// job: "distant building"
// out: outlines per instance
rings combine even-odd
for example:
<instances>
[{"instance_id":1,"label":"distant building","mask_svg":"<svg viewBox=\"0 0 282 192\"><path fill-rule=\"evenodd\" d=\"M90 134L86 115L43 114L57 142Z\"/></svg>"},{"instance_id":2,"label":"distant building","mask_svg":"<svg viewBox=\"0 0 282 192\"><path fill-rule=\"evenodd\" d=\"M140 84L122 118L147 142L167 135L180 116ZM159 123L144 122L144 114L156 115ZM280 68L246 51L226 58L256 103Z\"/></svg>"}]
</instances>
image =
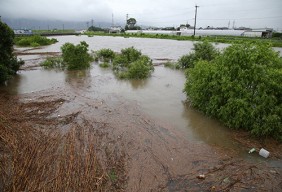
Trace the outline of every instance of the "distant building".
<instances>
[{"instance_id":1,"label":"distant building","mask_svg":"<svg viewBox=\"0 0 282 192\"><path fill-rule=\"evenodd\" d=\"M15 35L32 35L32 33L33 35L32 30L28 29L18 29L14 30Z\"/></svg>"},{"instance_id":2,"label":"distant building","mask_svg":"<svg viewBox=\"0 0 282 192\"><path fill-rule=\"evenodd\" d=\"M258 29L242 28L244 27L233 29L219 28L215 28L209 27L208 28L200 30L198 28L196 31L196 35L199 36L237 36L254 37L271 38L273 33L273 29L267 28ZM181 31L180 29L181 35L188 36L192 36L193 34L193 30L189 29L182 29Z\"/></svg>"},{"instance_id":3,"label":"distant building","mask_svg":"<svg viewBox=\"0 0 282 192\"><path fill-rule=\"evenodd\" d=\"M113 26L109 29L109 33L121 33L122 29L122 27L120 26Z\"/></svg>"},{"instance_id":4,"label":"distant building","mask_svg":"<svg viewBox=\"0 0 282 192\"><path fill-rule=\"evenodd\" d=\"M252 29L251 31L247 31L245 32L245 36L249 36L251 37L255 35L258 35L255 37L271 38L273 34L273 29L271 28L259 28L257 29Z\"/></svg>"}]
</instances>

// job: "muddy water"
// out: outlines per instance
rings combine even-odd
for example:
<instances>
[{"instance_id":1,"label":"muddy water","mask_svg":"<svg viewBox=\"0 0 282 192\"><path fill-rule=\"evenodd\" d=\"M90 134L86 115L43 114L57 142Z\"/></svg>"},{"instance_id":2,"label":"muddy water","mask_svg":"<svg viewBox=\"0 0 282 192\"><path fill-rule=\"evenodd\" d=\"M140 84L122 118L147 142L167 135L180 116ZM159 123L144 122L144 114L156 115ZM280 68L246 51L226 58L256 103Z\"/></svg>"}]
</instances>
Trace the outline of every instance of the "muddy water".
<instances>
[{"instance_id":1,"label":"muddy water","mask_svg":"<svg viewBox=\"0 0 282 192\"><path fill-rule=\"evenodd\" d=\"M133 80L131 81L117 80L110 70L100 68L94 64L90 70L74 72L67 72L41 69L21 71L15 78L8 82L6 86L0 88L14 94L28 93L43 90L68 86L75 87L76 92L87 97L97 97L97 93L101 97L107 97L107 95L113 94L137 103L144 112L161 121L176 127L182 131L188 139L197 142L203 142L209 144L231 149L237 151L241 156L245 156L246 152L235 142L228 136L229 130L216 121L205 116L184 104L186 98L182 91L184 86L185 78L183 72L171 70L160 66L156 67L152 77L146 80ZM26 52L56 52L60 51L60 46L67 42L78 43L85 40L89 45L89 50L98 50L102 48L109 48L118 52L123 48L133 46L149 56L156 62L160 59L167 59L176 60L181 56L189 52L193 46L193 42L187 41L162 40L158 39L145 39L133 38L111 37L66 36L56 37L59 42L53 45L45 47L41 49L32 50ZM22 55L23 59L29 60L34 57ZM217 47L222 48L228 46L223 44L218 44ZM34 59L39 58L35 54ZM78 86L77 81L81 81Z\"/></svg>"}]
</instances>

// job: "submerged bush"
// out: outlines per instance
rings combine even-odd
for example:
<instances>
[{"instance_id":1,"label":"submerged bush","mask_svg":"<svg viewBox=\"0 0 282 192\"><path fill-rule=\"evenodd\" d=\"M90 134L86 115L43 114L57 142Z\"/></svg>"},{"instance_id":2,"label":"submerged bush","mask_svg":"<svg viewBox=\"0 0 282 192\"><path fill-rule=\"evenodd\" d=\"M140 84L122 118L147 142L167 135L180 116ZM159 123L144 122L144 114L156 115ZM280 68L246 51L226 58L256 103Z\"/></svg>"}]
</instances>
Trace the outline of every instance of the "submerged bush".
<instances>
[{"instance_id":1,"label":"submerged bush","mask_svg":"<svg viewBox=\"0 0 282 192\"><path fill-rule=\"evenodd\" d=\"M282 62L279 54L272 50L270 46L266 44L245 43L233 45L225 49L221 55L211 62L202 60L197 62L194 68L191 68L186 71L187 80L185 86L185 91L192 105L210 116L216 117L226 125L233 128L242 128L248 130L253 134L259 136L272 136L282 140Z\"/></svg>"},{"instance_id":2,"label":"submerged bush","mask_svg":"<svg viewBox=\"0 0 282 192\"><path fill-rule=\"evenodd\" d=\"M109 68L110 66L110 64L106 62L102 62L104 63L100 63L99 66L103 68Z\"/></svg>"},{"instance_id":3,"label":"submerged bush","mask_svg":"<svg viewBox=\"0 0 282 192\"><path fill-rule=\"evenodd\" d=\"M55 39L54 38L50 39L46 38L48 37L38 36L40 35L36 35L34 36L30 36L18 37L15 39L15 43L16 45L25 47L27 46L36 47L41 46L55 44L53 43L59 42Z\"/></svg>"},{"instance_id":4,"label":"submerged bush","mask_svg":"<svg viewBox=\"0 0 282 192\"><path fill-rule=\"evenodd\" d=\"M169 61L165 63L164 66L165 67L172 69L180 69L180 67L179 63L176 63L174 62Z\"/></svg>"},{"instance_id":5,"label":"submerged bush","mask_svg":"<svg viewBox=\"0 0 282 192\"><path fill-rule=\"evenodd\" d=\"M179 66L184 69L190 68L194 67L195 63L200 60L203 60L210 61L216 58L217 55L218 57L219 52L211 43L207 41L202 41L204 42L198 42L194 44L194 49L193 47L194 52L183 56L178 60Z\"/></svg>"},{"instance_id":6,"label":"submerged bush","mask_svg":"<svg viewBox=\"0 0 282 192\"><path fill-rule=\"evenodd\" d=\"M63 61L69 70L80 69L84 69L90 67L90 63L92 60L93 59L88 52L88 44L84 41L83 41L79 43L81 44L76 45L69 43L65 43L61 48Z\"/></svg>"},{"instance_id":7,"label":"submerged bush","mask_svg":"<svg viewBox=\"0 0 282 192\"><path fill-rule=\"evenodd\" d=\"M55 68L64 69L65 67L65 63L64 65L62 57L47 57L45 61L43 61L40 65L45 68L47 69L51 68Z\"/></svg>"},{"instance_id":8,"label":"submerged bush","mask_svg":"<svg viewBox=\"0 0 282 192\"><path fill-rule=\"evenodd\" d=\"M109 49L102 49L100 50L96 53L96 55L97 59L104 62L108 62L112 61L115 57L115 54L113 50Z\"/></svg>"},{"instance_id":9,"label":"submerged bush","mask_svg":"<svg viewBox=\"0 0 282 192\"><path fill-rule=\"evenodd\" d=\"M116 71L117 75L121 78L136 79L143 79L149 77L151 73L154 69L151 59L147 56L142 55L140 58L133 62L128 65L128 69L124 71Z\"/></svg>"},{"instance_id":10,"label":"submerged bush","mask_svg":"<svg viewBox=\"0 0 282 192\"><path fill-rule=\"evenodd\" d=\"M134 47L129 47L131 48L126 48L121 50L121 54L120 54L116 56L113 62L113 69L115 73L119 78L140 79L146 78L149 77L154 69L152 62L152 61L148 56L142 55L141 51L136 50Z\"/></svg>"}]
</instances>

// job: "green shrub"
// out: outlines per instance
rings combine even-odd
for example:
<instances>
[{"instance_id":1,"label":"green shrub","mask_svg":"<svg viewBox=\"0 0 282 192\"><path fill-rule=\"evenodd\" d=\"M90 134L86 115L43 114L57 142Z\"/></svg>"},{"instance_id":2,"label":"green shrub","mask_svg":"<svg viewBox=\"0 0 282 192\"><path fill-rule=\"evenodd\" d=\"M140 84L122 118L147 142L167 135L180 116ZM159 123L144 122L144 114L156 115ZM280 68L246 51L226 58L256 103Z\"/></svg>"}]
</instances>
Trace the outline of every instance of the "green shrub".
<instances>
[{"instance_id":1,"label":"green shrub","mask_svg":"<svg viewBox=\"0 0 282 192\"><path fill-rule=\"evenodd\" d=\"M21 46L30 46L30 41L26 38L22 39L21 39L17 41L16 40L16 45Z\"/></svg>"},{"instance_id":2,"label":"green shrub","mask_svg":"<svg viewBox=\"0 0 282 192\"><path fill-rule=\"evenodd\" d=\"M113 62L113 69L116 75L120 78L140 79L149 77L152 72L154 69L152 62L152 61L148 56L142 55L141 51L136 50L133 46L129 48L123 49L121 50L121 54L118 54L115 58Z\"/></svg>"},{"instance_id":3,"label":"green shrub","mask_svg":"<svg viewBox=\"0 0 282 192\"><path fill-rule=\"evenodd\" d=\"M165 67L172 69L180 69L180 67L179 63L176 63L174 62L169 61L165 63L164 66Z\"/></svg>"},{"instance_id":4,"label":"green shrub","mask_svg":"<svg viewBox=\"0 0 282 192\"><path fill-rule=\"evenodd\" d=\"M197 60L195 56L195 53L189 53L191 54L183 55L178 61L178 65L179 63L180 68L185 69L194 67L194 63L195 64Z\"/></svg>"},{"instance_id":5,"label":"green shrub","mask_svg":"<svg viewBox=\"0 0 282 192\"><path fill-rule=\"evenodd\" d=\"M132 79L143 79L149 77L151 73L154 69L153 67L152 60L147 56L141 56L139 59L131 63L128 68L127 74L127 78Z\"/></svg>"},{"instance_id":6,"label":"green shrub","mask_svg":"<svg viewBox=\"0 0 282 192\"><path fill-rule=\"evenodd\" d=\"M16 45L24 47L29 46L33 47L49 45L53 44L57 42L57 40L53 38L51 39L47 39L49 38L37 35L33 35L35 36L30 36L18 37L15 39L15 43Z\"/></svg>"},{"instance_id":7,"label":"green shrub","mask_svg":"<svg viewBox=\"0 0 282 192\"><path fill-rule=\"evenodd\" d=\"M121 51L121 55L126 59L126 63L130 63L135 61L139 59L140 58L142 54L141 51L139 51L133 47L129 47L129 48L122 49Z\"/></svg>"},{"instance_id":8,"label":"green shrub","mask_svg":"<svg viewBox=\"0 0 282 192\"><path fill-rule=\"evenodd\" d=\"M102 49L100 50L96 53L98 60L105 61L103 62L108 62L112 61L115 57L115 55L114 51L113 51L110 49Z\"/></svg>"},{"instance_id":9,"label":"green shrub","mask_svg":"<svg viewBox=\"0 0 282 192\"><path fill-rule=\"evenodd\" d=\"M30 46L35 47L39 47L41 45L39 43L33 42L30 44Z\"/></svg>"},{"instance_id":10,"label":"green shrub","mask_svg":"<svg viewBox=\"0 0 282 192\"><path fill-rule=\"evenodd\" d=\"M102 62L104 63L100 63L99 66L103 68L109 68L110 66L110 64L106 62Z\"/></svg>"},{"instance_id":11,"label":"green shrub","mask_svg":"<svg viewBox=\"0 0 282 192\"><path fill-rule=\"evenodd\" d=\"M55 68L64 69L65 67L65 63L64 65L62 57L47 57L46 60L39 64L42 66L42 67L47 69L51 68Z\"/></svg>"},{"instance_id":12,"label":"green shrub","mask_svg":"<svg viewBox=\"0 0 282 192\"><path fill-rule=\"evenodd\" d=\"M63 62L66 64L67 68L67 69L71 70L80 69L84 69L90 67L90 63L92 60L92 58L88 52L88 44L84 41L83 41L79 43L81 44L75 45L70 43L66 43L61 47L62 53Z\"/></svg>"},{"instance_id":13,"label":"green shrub","mask_svg":"<svg viewBox=\"0 0 282 192\"><path fill-rule=\"evenodd\" d=\"M198 42L194 44L194 49L193 47L194 52L183 56L178 60L179 66L183 69L191 68L194 67L195 63L200 60L205 60L210 61L214 59L219 55L219 51L209 42L208 41L204 41L202 42Z\"/></svg>"},{"instance_id":14,"label":"green shrub","mask_svg":"<svg viewBox=\"0 0 282 192\"><path fill-rule=\"evenodd\" d=\"M186 73L187 78L185 86L185 91L192 105L210 116L216 117L226 125L233 128L242 128L248 130L253 134L259 136L272 136L282 140L282 62L280 56L268 44L254 43L244 43L242 44L235 44L225 49L223 53L214 60L210 62L202 60L196 63L195 67L187 70Z\"/></svg>"},{"instance_id":15,"label":"green shrub","mask_svg":"<svg viewBox=\"0 0 282 192\"><path fill-rule=\"evenodd\" d=\"M6 24L0 21L0 48L0 83L2 83L9 79L13 74L14 76L19 69L19 67L25 63L21 60L18 61L16 57L13 53L14 37L14 33L12 29Z\"/></svg>"}]
</instances>

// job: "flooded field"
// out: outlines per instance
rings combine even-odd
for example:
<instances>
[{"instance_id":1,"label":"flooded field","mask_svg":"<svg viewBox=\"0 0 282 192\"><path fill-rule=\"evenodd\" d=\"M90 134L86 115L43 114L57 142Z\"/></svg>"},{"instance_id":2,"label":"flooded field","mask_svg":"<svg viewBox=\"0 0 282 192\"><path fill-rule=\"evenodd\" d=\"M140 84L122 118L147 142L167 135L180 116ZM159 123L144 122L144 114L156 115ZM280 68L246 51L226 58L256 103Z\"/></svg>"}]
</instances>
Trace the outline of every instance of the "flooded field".
<instances>
[{"instance_id":1,"label":"flooded field","mask_svg":"<svg viewBox=\"0 0 282 192\"><path fill-rule=\"evenodd\" d=\"M199 172L211 171L209 165L218 166L224 157L239 158L249 163L262 164L281 171L282 167L282 162L278 154L277 158L264 159L257 154L248 154L248 150L252 147L266 147L256 141L246 144L242 143L235 139L233 132L216 121L204 115L190 107L183 92L185 77L183 72L169 69L157 65L151 77L145 80L117 80L111 70L101 68L94 62L90 70L68 71L46 70L39 67L38 63L45 57L44 53L57 54L60 50L61 45L67 42L76 43L87 41L90 50L98 50L104 48L109 48L117 52L124 48L133 46L152 58L155 65L167 60L175 60L191 51L194 42L153 39L147 39L112 37L62 36L57 38L59 42L53 45L33 50L21 49L17 51L27 53L18 56L26 61L27 67L0 89L12 95L19 95L26 99L36 101L48 97L62 101L62 106L53 113L51 117L58 115L65 117L69 115L78 114L77 122L86 121L91 123L98 122L108 123L111 127L109 135L113 144L122 149L129 160L136 163L130 163L128 174L131 178L126 188L134 191L159 190L174 191L180 187L180 191L192 185L197 191L208 188L214 184L208 183L204 184L202 189L196 182L192 183L190 176ZM249 169L249 165L238 163L237 167ZM217 48L223 48L229 45L217 44ZM61 128L67 132L70 128L66 125ZM267 187L271 186L271 182L267 182ZM140 186L149 185L146 189ZM155 168L156 174L150 170ZM101 142L107 142L104 137ZM218 173L217 177L224 177ZM275 177L275 173L268 178ZM156 173L163 174L163 176L157 175Z\"/></svg>"}]
</instances>

